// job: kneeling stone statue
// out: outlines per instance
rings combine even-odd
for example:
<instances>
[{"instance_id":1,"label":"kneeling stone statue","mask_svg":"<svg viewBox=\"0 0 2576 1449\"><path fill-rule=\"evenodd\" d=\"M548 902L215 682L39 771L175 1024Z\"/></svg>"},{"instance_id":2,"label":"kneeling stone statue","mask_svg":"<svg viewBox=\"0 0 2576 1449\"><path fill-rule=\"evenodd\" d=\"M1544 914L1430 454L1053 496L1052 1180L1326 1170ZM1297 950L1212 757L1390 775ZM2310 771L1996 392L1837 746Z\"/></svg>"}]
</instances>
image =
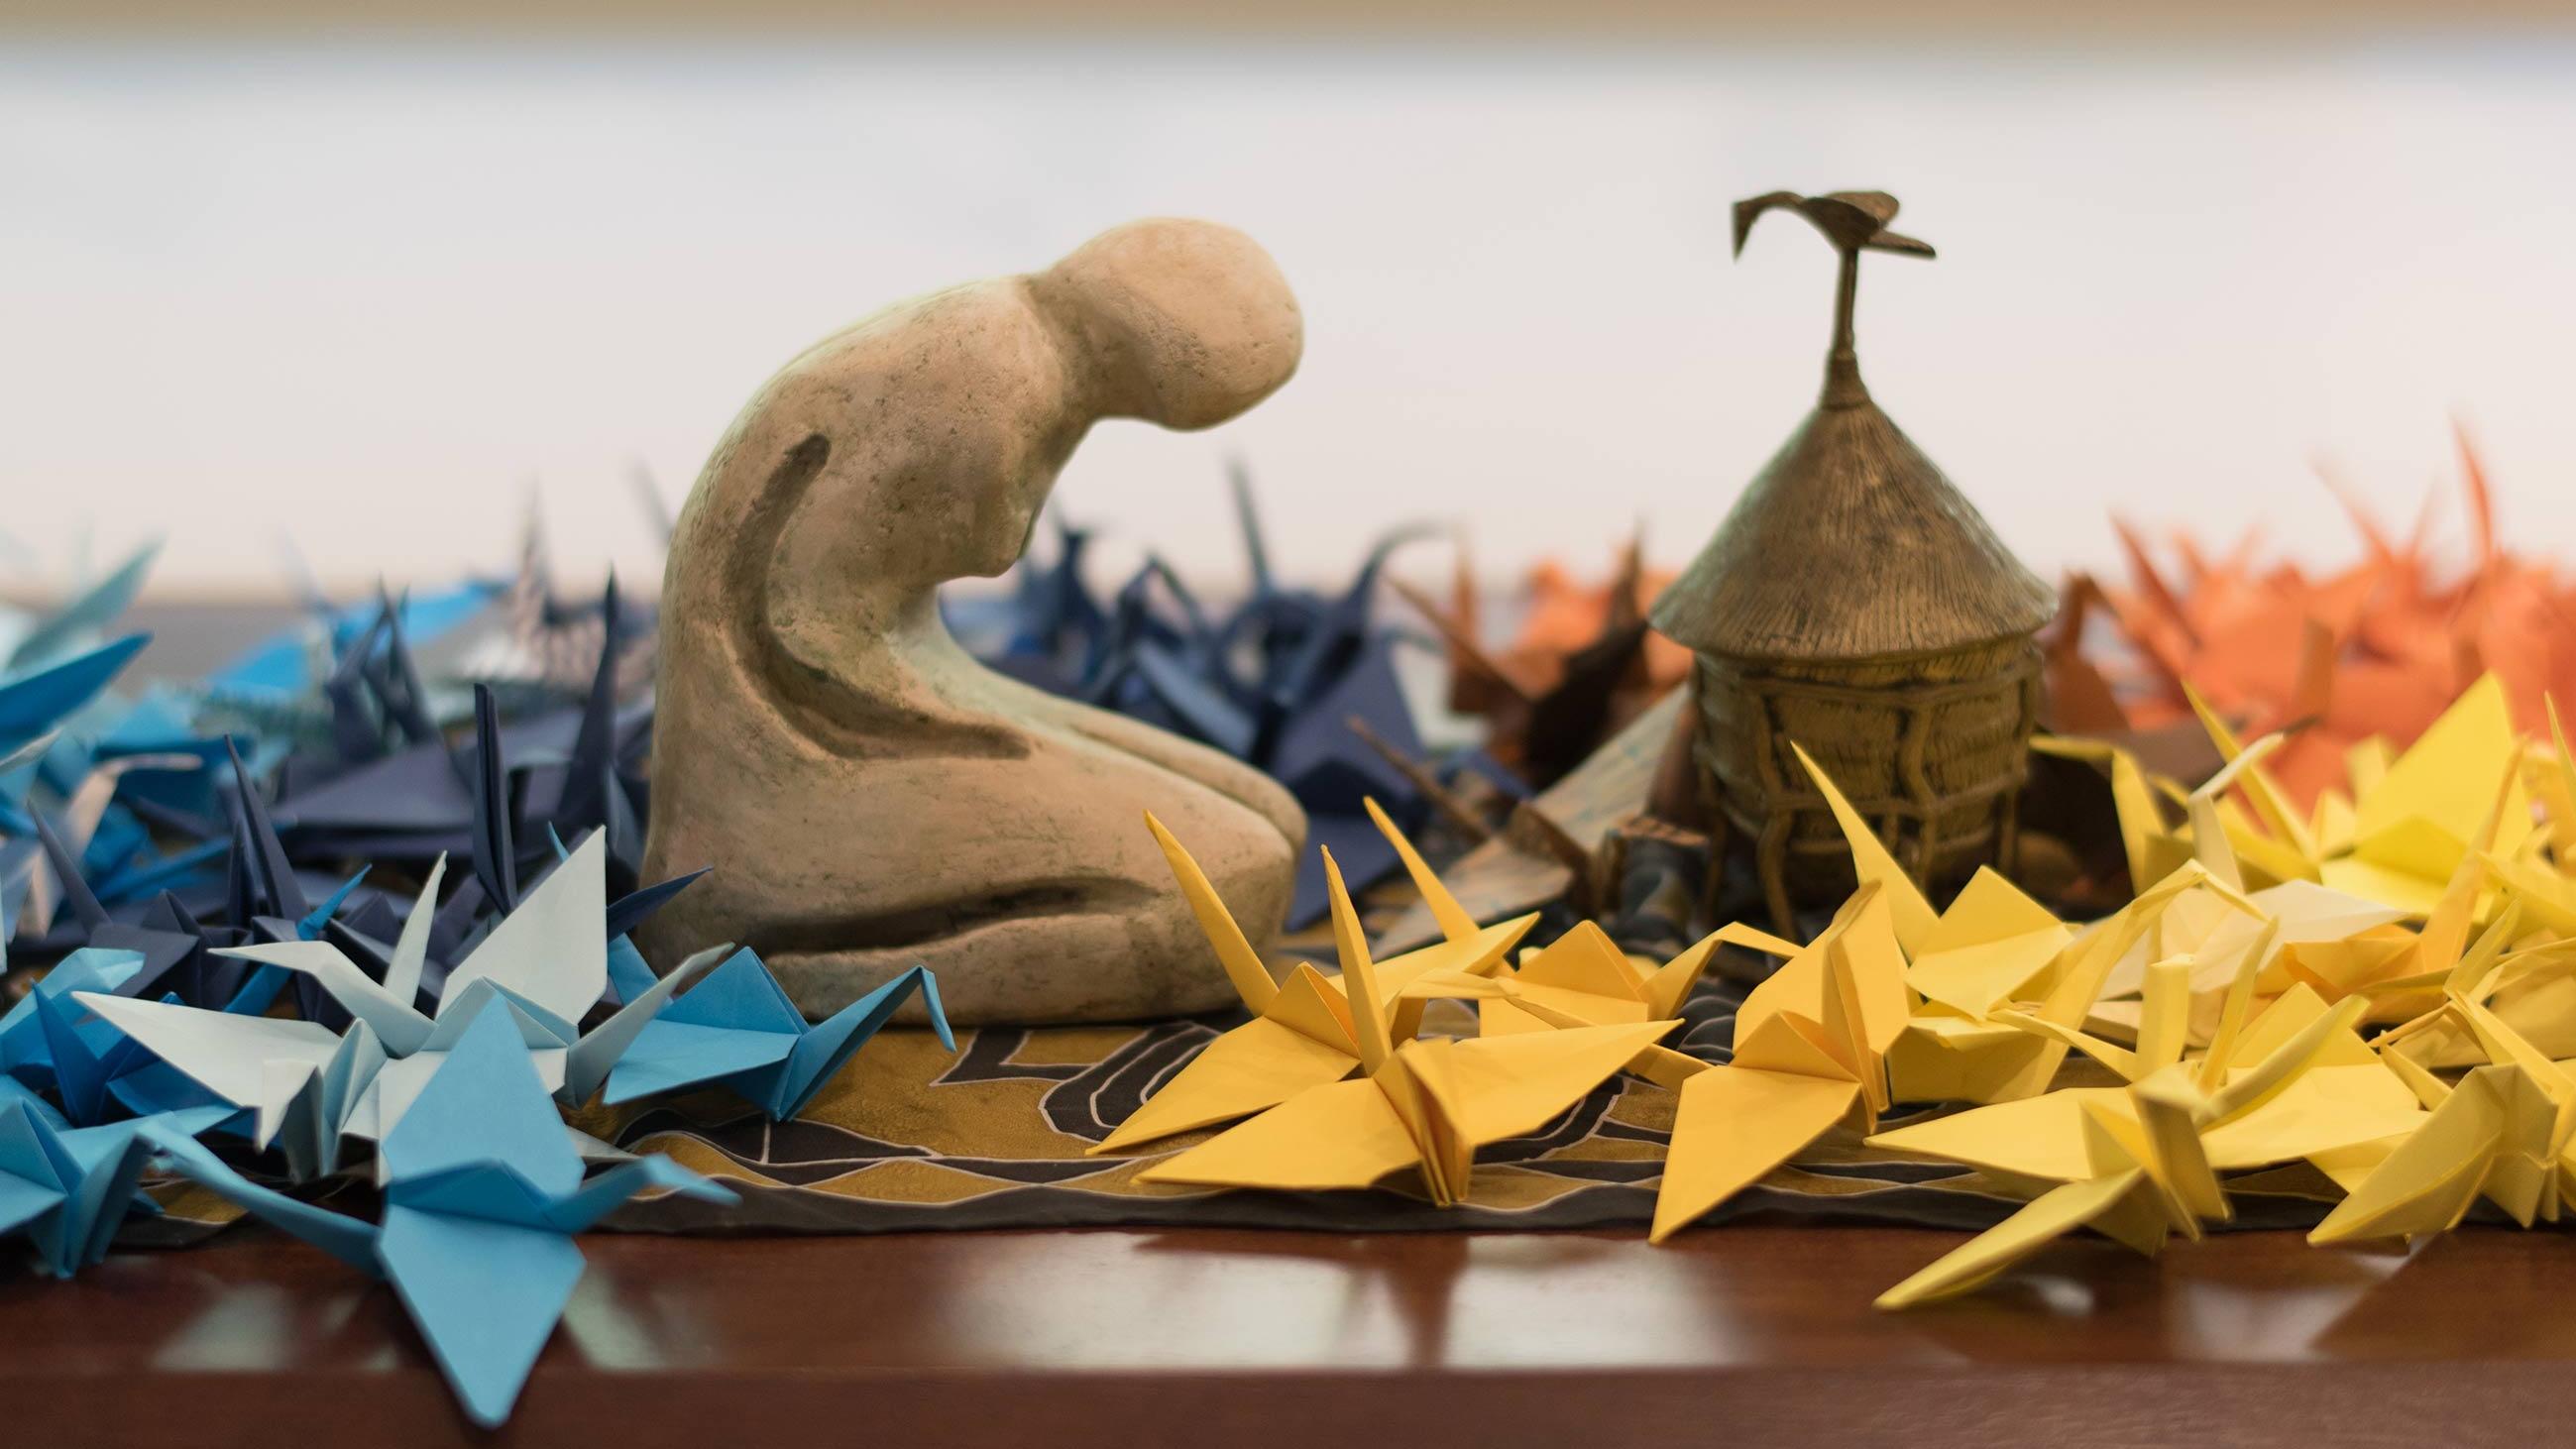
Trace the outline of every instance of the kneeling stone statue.
<instances>
[{"instance_id":1,"label":"kneeling stone statue","mask_svg":"<svg viewBox=\"0 0 2576 1449\"><path fill-rule=\"evenodd\" d=\"M664 588L647 878L717 867L649 923L645 946L661 961L724 939L755 947L807 1014L830 1012L918 961L936 970L950 1018L963 1024L1109 1021L1212 1010L1234 998L1141 819L1151 809L1188 845L1263 949L1285 912L1305 823L1295 802L1268 777L1202 746L1009 680L972 660L942 626L934 590L948 579L1000 575L1020 557L1059 469L1095 419L1133 416L1178 429L1207 428L1241 413L1289 380L1301 356L1303 320L1269 256L1243 234L1205 222L1148 219L1105 232L1045 272L967 284L898 305L829 338L790 363L754 397L709 459L677 525Z\"/></svg>"}]
</instances>

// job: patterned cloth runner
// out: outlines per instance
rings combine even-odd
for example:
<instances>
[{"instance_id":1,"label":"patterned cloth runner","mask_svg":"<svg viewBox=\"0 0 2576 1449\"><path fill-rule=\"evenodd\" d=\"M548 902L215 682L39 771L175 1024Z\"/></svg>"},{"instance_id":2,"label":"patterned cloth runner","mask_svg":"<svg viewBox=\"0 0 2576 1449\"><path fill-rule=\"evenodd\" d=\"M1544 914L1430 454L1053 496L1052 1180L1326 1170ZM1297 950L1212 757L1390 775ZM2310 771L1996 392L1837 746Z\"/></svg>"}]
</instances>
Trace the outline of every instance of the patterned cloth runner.
<instances>
[{"instance_id":1,"label":"patterned cloth runner","mask_svg":"<svg viewBox=\"0 0 2576 1449\"><path fill-rule=\"evenodd\" d=\"M981 1030L962 1034L953 1058L925 1031L883 1033L796 1121L773 1125L721 1092L659 1102L622 1117L596 1114L577 1123L634 1151L661 1151L740 1190L743 1203L730 1209L674 1198L629 1206L609 1225L643 1231L864 1232L1058 1226L1219 1226L1371 1231L1639 1227L1649 1222L1676 1099L1670 1090L1622 1075L1536 1134L1480 1152L1470 1195L1457 1208L1437 1209L1400 1175L1364 1192L1300 1193L1208 1189L1138 1183L1141 1168L1213 1133L1186 1133L1127 1156L1083 1155L1230 1022L1217 1019L1127 1026ZM1846 1126L1708 1218L1712 1222L1747 1216L1979 1229L1998 1221L2024 1201L1977 1170L1864 1150ZM2238 1227L2311 1226L2340 1194L2305 1164L2231 1178ZM1740 985L1710 981L1694 995L1672 1046L1713 1063L1725 1061ZM2112 1085L2110 1076L2076 1057L2060 1084ZM1472 1033L1465 1008L1442 1003L1429 1027ZM1922 1120L1946 1108L1900 1108L1888 1124Z\"/></svg>"}]
</instances>

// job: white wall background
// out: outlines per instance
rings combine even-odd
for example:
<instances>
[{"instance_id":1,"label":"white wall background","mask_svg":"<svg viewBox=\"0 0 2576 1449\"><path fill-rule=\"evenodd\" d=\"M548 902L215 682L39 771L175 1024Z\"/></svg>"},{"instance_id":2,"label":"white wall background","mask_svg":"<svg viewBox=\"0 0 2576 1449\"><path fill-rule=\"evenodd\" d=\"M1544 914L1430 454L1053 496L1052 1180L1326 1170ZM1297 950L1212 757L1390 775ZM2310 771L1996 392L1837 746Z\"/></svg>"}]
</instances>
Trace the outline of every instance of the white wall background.
<instances>
[{"instance_id":1,"label":"white wall background","mask_svg":"<svg viewBox=\"0 0 2576 1449\"><path fill-rule=\"evenodd\" d=\"M2486 440L2516 544L2575 550L2576 46L2549 40L2247 51L1824 52L1792 49L936 43L720 45L17 46L0 50L0 528L45 561L165 533L160 588L274 588L283 531L337 584L505 567L529 480L537 480L567 574L649 573L656 548L627 491L639 459L675 498L751 388L807 341L892 299L961 278L1040 265L1100 227L1140 213L1193 213L1237 223L1268 244L1303 297L1311 330L1303 375L1252 416L1208 436L1104 426L1062 480L1065 507L1216 578L1236 559L1219 460L1241 449L1268 486L1277 552L1291 569L1337 573L1370 531L1408 515L1468 519L1482 562L1499 569L1556 549L1591 563L1642 517L1662 558L1686 558L1812 396L1831 300L1828 250L1782 217L1728 264L1726 204L1770 187L1891 189L1942 260L1873 259L1862 286L1862 353L1878 396L2038 566L2112 557L2104 510L2231 533L2246 521L2321 559L2350 549L2309 461L2322 450L2400 517L2446 472L2455 411Z\"/></svg>"}]
</instances>

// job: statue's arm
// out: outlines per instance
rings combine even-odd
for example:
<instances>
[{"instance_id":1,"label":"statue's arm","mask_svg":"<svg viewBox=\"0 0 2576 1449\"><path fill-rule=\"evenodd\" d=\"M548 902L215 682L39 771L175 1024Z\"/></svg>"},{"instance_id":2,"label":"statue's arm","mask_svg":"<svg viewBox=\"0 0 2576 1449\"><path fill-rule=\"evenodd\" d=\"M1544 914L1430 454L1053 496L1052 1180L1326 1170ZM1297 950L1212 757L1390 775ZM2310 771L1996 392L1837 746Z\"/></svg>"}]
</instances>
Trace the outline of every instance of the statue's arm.
<instances>
[{"instance_id":1,"label":"statue's arm","mask_svg":"<svg viewBox=\"0 0 2576 1449\"><path fill-rule=\"evenodd\" d=\"M1038 720L1146 760L1205 785L1266 819L1291 843L1302 844L1307 826L1303 812L1286 789L1261 771L1219 751L1136 720L1057 696L995 673L988 676L994 689L1007 698L998 701L1013 714Z\"/></svg>"}]
</instances>

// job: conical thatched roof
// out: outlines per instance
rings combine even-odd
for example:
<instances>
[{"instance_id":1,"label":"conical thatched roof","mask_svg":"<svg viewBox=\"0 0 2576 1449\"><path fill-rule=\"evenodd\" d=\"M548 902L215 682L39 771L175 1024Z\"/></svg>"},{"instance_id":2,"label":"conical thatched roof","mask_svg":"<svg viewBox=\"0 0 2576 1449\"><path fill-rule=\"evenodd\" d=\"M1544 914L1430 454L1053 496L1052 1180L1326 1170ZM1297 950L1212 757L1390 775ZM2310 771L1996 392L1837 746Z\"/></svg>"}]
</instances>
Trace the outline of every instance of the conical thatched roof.
<instances>
[{"instance_id":1,"label":"conical thatched roof","mask_svg":"<svg viewBox=\"0 0 2576 1449\"><path fill-rule=\"evenodd\" d=\"M1942 652L2034 631L2054 616L2055 594L2010 553L1971 504L1873 402L1859 375L1851 328L1857 257L1863 249L1931 256L1930 246L1886 231L1898 203L1882 193L1838 193L1814 198L1781 191L1736 204L1737 250L1756 218L1774 209L1794 210L1815 224L1842 253L1833 342L1820 404L1743 493L1704 550L1652 607L1653 627L1695 650L1747 659L1852 660Z\"/></svg>"},{"instance_id":2,"label":"conical thatched roof","mask_svg":"<svg viewBox=\"0 0 2576 1449\"><path fill-rule=\"evenodd\" d=\"M1742 658L1841 660L1936 652L2034 631L2054 616L2055 594L2011 554L1972 505L1873 402L1818 407L1741 495L1707 546L1652 608L1655 628L1695 650Z\"/></svg>"}]
</instances>

